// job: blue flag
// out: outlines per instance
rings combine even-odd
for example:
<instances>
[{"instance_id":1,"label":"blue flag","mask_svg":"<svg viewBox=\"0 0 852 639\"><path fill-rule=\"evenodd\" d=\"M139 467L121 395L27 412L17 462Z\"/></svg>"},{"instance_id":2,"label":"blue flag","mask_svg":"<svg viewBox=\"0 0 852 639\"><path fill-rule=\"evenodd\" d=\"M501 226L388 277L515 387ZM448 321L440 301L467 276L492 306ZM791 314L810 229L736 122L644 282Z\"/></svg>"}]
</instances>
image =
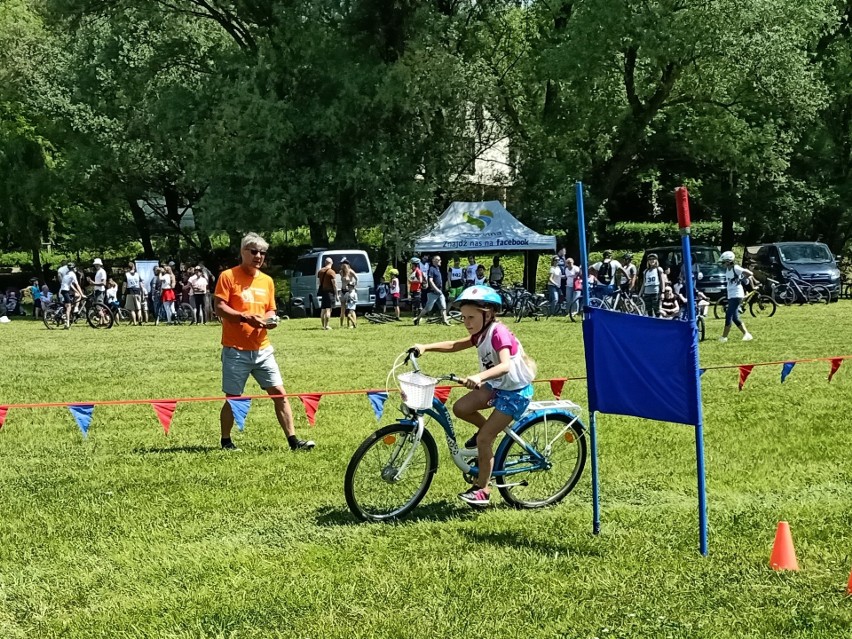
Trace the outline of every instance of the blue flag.
<instances>
[{"instance_id":1,"label":"blue flag","mask_svg":"<svg viewBox=\"0 0 852 639\"><path fill-rule=\"evenodd\" d=\"M603 309L586 309L587 317L583 323L590 411L633 416L661 421L693 425L699 421L699 406L696 327L689 322L632 315Z\"/></svg>"},{"instance_id":2,"label":"blue flag","mask_svg":"<svg viewBox=\"0 0 852 639\"><path fill-rule=\"evenodd\" d=\"M781 375L781 382L783 383L789 375L794 367L796 362L788 361L783 364Z\"/></svg>"},{"instance_id":3,"label":"blue flag","mask_svg":"<svg viewBox=\"0 0 852 639\"><path fill-rule=\"evenodd\" d=\"M699 371L699 376L703 376L703 375L706 371L706 369L702 368L700 368Z\"/></svg>"},{"instance_id":4,"label":"blue flag","mask_svg":"<svg viewBox=\"0 0 852 639\"><path fill-rule=\"evenodd\" d=\"M87 437L89 427L92 420L94 405L90 404L83 405L69 405L68 407L82 433L84 438Z\"/></svg>"},{"instance_id":5,"label":"blue flag","mask_svg":"<svg viewBox=\"0 0 852 639\"><path fill-rule=\"evenodd\" d=\"M228 402L230 406L239 431L243 432L245 424L245 420L250 408L251 403L251 399L234 399L228 398Z\"/></svg>"},{"instance_id":6,"label":"blue flag","mask_svg":"<svg viewBox=\"0 0 852 639\"><path fill-rule=\"evenodd\" d=\"M381 420L383 414L384 404L388 398L387 392L381 391L375 391L373 392L368 392L367 394L377 419L377 420Z\"/></svg>"}]
</instances>

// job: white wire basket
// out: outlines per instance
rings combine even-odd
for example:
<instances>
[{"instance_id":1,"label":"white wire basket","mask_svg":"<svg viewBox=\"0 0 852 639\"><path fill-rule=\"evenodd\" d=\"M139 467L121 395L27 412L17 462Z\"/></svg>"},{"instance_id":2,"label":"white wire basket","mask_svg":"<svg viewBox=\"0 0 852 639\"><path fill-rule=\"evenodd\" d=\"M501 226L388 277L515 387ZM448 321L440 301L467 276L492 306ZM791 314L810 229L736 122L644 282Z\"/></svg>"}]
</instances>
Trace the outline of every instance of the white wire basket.
<instances>
[{"instance_id":1,"label":"white wire basket","mask_svg":"<svg viewBox=\"0 0 852 639\"><path fill-rule=\"evenodd\" d=\"M423 410L431 407L433 402L434 392L438 381L437 379L417 371L412 371L403 373L397 376L397 380L403 402L410 408L414 410Z\"/></svg>"}]
</instances>

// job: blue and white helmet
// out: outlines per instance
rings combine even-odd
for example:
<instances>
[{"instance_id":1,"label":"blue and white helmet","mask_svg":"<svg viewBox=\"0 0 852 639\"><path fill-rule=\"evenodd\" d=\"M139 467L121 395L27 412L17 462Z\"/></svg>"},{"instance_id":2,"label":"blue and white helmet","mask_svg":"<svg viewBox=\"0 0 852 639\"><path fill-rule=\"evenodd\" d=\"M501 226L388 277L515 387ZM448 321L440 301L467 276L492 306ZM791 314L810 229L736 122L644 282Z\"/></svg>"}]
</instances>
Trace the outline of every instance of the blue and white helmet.
<instances>
[{"instance_id":1,"label":"blue and white helmet","mask_svg":"<svg viewBox=\"0 0 852 639\"><path fill-rule=\"evenodd\" d=\"M483 285L476 285L463 290L461 294L452 302L456 306L460 306L465 303L470 303L493 306L499 309L502 305L502 298L493 288Z\"/></svg>"}]
</instances>

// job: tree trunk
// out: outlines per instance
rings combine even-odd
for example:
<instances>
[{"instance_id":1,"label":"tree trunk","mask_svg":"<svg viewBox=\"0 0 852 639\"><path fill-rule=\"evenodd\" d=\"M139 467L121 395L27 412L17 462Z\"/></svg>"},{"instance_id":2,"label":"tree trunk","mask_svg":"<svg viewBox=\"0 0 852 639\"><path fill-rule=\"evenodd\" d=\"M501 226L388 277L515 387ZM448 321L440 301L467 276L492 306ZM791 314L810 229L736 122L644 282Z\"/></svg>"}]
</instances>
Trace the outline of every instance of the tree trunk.
<instances>
[{"instance_id":1,"label":"tree trunk","mask_svg":"<svg viewBox=\"0 0 852 639\"><path fill-rule=\"evenodd\" d=\"M36 274L42 273L42 263L40 257L40 246L36 245L32 248L33 266L33 272Z\"/></svg>"},{"instance_id":2,"label":"tree trunk","mask_svg":"<svg viewBox=\"0 0 852 639\"><path fill-rule=\"evenodd\" d=\"M341 192L335 213L335 236L334 245L337 247L351 248L356 246L356 238L355 229L356 225L355 206L355 192L350 188L346 188Z\"/></svg>"},{"instance_id":3,"label":"tree trunk","mask_svg":"<svg viewBox=\"0 0 852 639\"><path fill-rule=\"evenodd\" d=\"M528 251L524 253L524 272L523 283L525 288L533 293L536 291L537 273L539 252L535 251Z\"/></svg>"},{"instance_id":4,"label":"tree trunk","mask_svg":"<svg viewBox=\"0 0 852 639\"><path fill-rule=\"evenodd\" d=\"M736 172L730 171L727 179L723 180L722 188L725 195L723 198L724 205L722 211L721 247L722 251L732 250L735 243L735 237L734 224L738 216L738 205L736 189Z\"/></svg>"},{"instance_id":5,"label":"tree trunk","mask_svg":"<svg viewBox=\"0 0 852 639\"><path fill-rule=\"evenodd\" d=\"M151 240L151 236L149 223L144 211L139 205L137 201L132 196L127 198L133 217L134 223L138 232L143 248L143 257L148 260L155 259L155 254Z\"/></svg>"},{"instance_id":6,"label":"tree trunk","mask_svg":"<svg viewBox=\"0 0 852 639\"><path fill-rule=\"evenodd\" d=\"M329 247L329 242L328 229L324 223L313 220L309 220L308 223L310 234L312 247Z\"/></svg>"}]
</instances>

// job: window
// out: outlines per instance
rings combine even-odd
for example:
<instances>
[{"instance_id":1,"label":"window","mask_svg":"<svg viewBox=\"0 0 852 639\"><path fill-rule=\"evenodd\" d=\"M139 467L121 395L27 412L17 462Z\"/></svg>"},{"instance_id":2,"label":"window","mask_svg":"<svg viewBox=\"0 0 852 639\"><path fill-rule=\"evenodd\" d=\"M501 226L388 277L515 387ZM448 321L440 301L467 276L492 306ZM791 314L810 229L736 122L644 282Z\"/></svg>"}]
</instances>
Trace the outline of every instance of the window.
<instances>
[{"instance_id":1,"label":"window","mask_svg":"<svg viewBox=\"0 0 852 639\"><path fill-rule=\"evenodd\" d=\"M351 268L357 273L366 273L371 272L368 260L363 253L355 253L353 254L334 254L330 256L333 261L333 267L335 271L339 273L340 269L340 262L345 256L348 260Z\"/></svg>"},{"instance_id":2,"label":"window","mask_svg":"<svg viewBox=\"0 0 852 639\"><path fill-rule=\"evenodd\" d=\"M298 259L293 274L294 277L305 276L315 276L317 272L316 266L318 261L316 256L312 257L305 257Z\"/></svg>"}]
</instances>

